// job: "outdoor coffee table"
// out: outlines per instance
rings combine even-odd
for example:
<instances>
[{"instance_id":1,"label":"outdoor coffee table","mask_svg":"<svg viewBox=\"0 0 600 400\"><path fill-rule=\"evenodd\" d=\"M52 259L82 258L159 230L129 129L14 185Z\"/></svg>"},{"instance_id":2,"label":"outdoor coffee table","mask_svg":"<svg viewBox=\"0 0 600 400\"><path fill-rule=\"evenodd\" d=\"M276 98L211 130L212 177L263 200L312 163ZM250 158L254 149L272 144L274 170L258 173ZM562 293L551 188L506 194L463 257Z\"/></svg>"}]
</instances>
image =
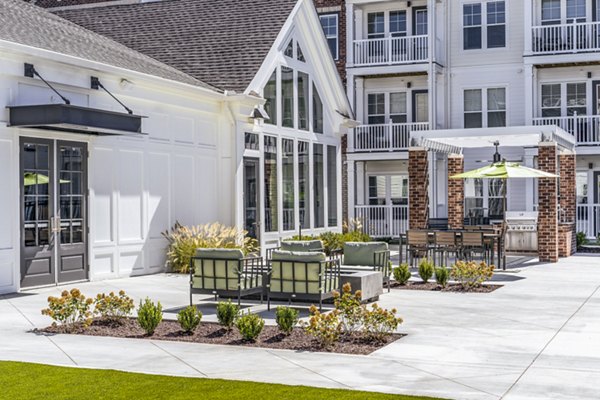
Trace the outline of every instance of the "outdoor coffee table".
<instances>
[{"instance_id":1,"label":"outdoor coffee table","mask_svg":"<svg viewBox=\"0 0 600 400\"><path fill-rule=\"evenodd\" d=\"M361 301L365 302L376 301L383 292L383 280L382 273L378 271L361 270L345 269L343 267L340 276L341 284L350 283L353 293L357 290L361 290Z\"/></svg>"}]
</instances>

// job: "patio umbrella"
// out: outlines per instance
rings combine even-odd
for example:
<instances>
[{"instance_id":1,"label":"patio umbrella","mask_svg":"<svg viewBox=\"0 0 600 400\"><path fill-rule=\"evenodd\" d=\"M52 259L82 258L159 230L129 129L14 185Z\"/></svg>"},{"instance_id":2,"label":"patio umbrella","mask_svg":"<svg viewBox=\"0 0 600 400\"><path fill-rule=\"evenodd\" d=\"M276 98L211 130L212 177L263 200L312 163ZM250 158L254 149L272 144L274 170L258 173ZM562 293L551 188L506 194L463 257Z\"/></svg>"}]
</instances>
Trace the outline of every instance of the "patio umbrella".
<instances>
[{"instance_id":1,"label":"patio umbrella","mask_svg":"<svg viewBox=\"0 0 600 400\"><path fill-rule=\"evenodd\" d=\"M24 186L29 186L41 184L48 184L49 180L48 176L42 174L36 173L30 173L30 172L24 174ZM60 183L70 183L70 181L68 180L60 179Z\"/></svg>"},{"instance_id":2,"label":"patio umbrella","mask_svg":"<svg viewBox=\"0 0 600 400\"><path fill-rule=\"evenodd\" d=\"M505 160L495 162L490 165L474 170L451 176L450 179L503 179L526 178L557 178L557 175L536 169L523 166L513 162L508 162ZM507 200L507 185L504 185L503 202L504 215L506 218ZM503 269L505 269L506 261L504 256Z\"/></svg>"}]
</instances>

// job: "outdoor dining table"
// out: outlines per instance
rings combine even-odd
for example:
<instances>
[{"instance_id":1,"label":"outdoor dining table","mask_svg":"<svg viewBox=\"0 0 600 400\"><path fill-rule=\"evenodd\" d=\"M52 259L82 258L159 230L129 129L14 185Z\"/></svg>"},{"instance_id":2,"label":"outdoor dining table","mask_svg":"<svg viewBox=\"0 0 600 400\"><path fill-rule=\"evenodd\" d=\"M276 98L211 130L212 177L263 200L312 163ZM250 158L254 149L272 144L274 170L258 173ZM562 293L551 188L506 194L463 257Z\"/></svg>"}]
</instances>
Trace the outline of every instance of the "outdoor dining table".
<instances>
[{"instance_id":1,"label":"outdoor dining table","mask_svg":"<svg viewBox=\"0 0 600 400\"><path fill-rule=\"evenodd\" d=\"M490 230L475 230L471 231L463 230L448 230L444 231L438 230L427 230L430 242L433 244L436 232L453 232L460 236L461 236L463 232L479 232L483 233L483 238L491 241L491 246L492 250L491 255L491 265L495 264L496 256L498 260L498 267L502 266L502 269L506 269L506 260L504 256L504 247L503 236L500 230L492 229ZM407 233L401 233L399 241L399 263L401 264L403 260L403 251L404 247L408 248Z\"/></svg>"}]
</instances>

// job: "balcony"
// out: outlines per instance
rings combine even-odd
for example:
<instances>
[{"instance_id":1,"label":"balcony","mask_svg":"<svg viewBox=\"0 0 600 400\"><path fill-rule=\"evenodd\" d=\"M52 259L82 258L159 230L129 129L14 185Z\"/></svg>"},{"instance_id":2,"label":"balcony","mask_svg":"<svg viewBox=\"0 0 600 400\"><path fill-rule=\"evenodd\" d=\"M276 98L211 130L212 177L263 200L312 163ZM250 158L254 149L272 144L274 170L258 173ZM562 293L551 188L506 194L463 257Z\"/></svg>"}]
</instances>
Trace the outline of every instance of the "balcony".
<instances>
[{"instance_id":1,"label":"balcony","mask_svg":"<svg viewBox=\"0 0 600 400\"><path fill-rule=\"evenodd\" d=\"M592 52L600 50L600 22L587 22L585 23L576 23L553 25L536 26L532 27L532 53L535 55L542 55Z\"/></svg>"},{"instance_id":2,"label":"balcony","mask_svg":"<svg viewBox=\"0 0 600 400\"><path fill-rule=\"evenodd\" d=\"M557 117L552 117L534 118L533 123L535 125L554 125L559 127L575 136L578 145L600 145L600 115L573 115L575 116Z\"/></svg>"},{"instance_id":3,"label":"balcony","mask_svg":"<svg viewBox=\"0 0 600 400\"><path fill-rule=\"evenodd\" d=\"M399 123L377 124L362 125L355 128L353 135L353 146L352 150L359 152L389 152L408 149L410 142L410 133L414 131L421 131L429 129L429 123L425 122L423 123Z\"/></svg>"},{"instance_id":4,"label":"balcony","mask_svg":"<svg viewBox=\"0 0 600 400\"><path fill-rule=\"evenodd\" d=\"M364 232L375 238L380 237L398 237L401 233L405 233L408 228L408 205L360 205L355 207L355 218L361 220Z\"/></svg>"},{"instance_id":5,"label":"balcony","mask_svg":"<svg viewBox=\"0 0 600 400\"><path fill-rule=\"evenodd\" d=\"M577 232L584 232L587 238L596 238L600 233L600 204L578 204L577 207L577 217L576 228Z\"/></svg>"},{"instance_id":6,"label":"balcony","mask_svg":"<svg viewBox=\"0 0 600 400\"><path fill-rule=\"evenodd\" d=\"M353 59L355 67L383 65L396 65L426 62L429 60L429 54L428 35L421 35L417 36L393 37L374 39L354 40L354 55Z\"/></svg>"}]
</instances>

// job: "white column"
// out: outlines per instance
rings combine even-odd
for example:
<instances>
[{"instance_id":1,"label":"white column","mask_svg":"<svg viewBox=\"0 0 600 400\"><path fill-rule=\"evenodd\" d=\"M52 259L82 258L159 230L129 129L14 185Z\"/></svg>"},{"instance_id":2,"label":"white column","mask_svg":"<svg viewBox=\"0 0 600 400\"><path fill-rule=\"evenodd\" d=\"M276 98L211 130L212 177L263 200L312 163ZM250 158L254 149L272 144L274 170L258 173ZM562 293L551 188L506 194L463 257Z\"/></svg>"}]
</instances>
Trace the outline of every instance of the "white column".
<instances>
[{"instance_id":1,"label":"white column","mask_svg":"<svg viewBox=\"0 0 600 400\"><path fill-rule=\"evenodd\" d=\"M534 13L533 10L533 0L523 0L524 8L524 30L525 28L524 37L524 54L527 55L532 53L532 30Z\"/></svg>"},{"instance_id":2,"label":"white column","mask_svg":"<svg viewBox=\"0 0 600 400\"><path fill-rule=\"evenodd\" d=\"M365 119L365 110L364 101L365 97L364 92L364 77L355 77L355 113L356 119L362 123L362 124L366 124Z\"/></svg>"},{"instance_id":3,"label":"white column","mask_svg":"<svg viewBox=\"0 0 600 400\"><path fill-rule=\"evenodd\" d=\"M353 53L354 49L354 33L355 29L354 16L354 4L348 2L346 5L346 67L352 67L354 59Z\"/></svg>"},{"instance_id":4,"label":"white column","mask_svg":"<svg viewBox=\"0 0 600 400\"><path fill-rule=\"evenodd\" d=\"M525 185L526 183L525 204L526 202L525 211L529 212L534 211L534 206L535 200L534 195L535 185L536 183L534 179L526 179ZM524 166L533 168L534 160L534 154L525 154L524 159Z\"/></svg>"},{"instance_id":5,"label":"white column","mask_svg":"<svg viewBox=\"0 0 600 400\"><path fill-rule=\"evenodd\" d=\"M436 30L435 17L436 11L435 4L435 0L428 0L427 4L428 14L428 36L429 58L428 85L429 84L428 100L429 114L428 118L430 126L430 129L437 129L436 118L436 99L437 95L436 86L437 79L436 72L436 68L434 63L435 57L435 40Z\"/></svg>"},{"instance_id":6,"label":"white column","mask_svg":"<svg viewBox=\"0 0 600 400\"><path fill-rule=\"evenodd\" d=\"M355 80L354 75L347 70L347 81L346 86L347 94L350 104L353 109L355 119L358 119L356 108L355 95ZM347 143L348 148L347 151L352 153L354 150L354 129L348 129L347 138L348 142Z\"/></svg>"},{"instance_id":7,"label":"white column","mask_svg":"<svg viewBox=\"0 0 600 400\"><path fill-rule=\"evenodd\" d=\"M356 205L365 205L365 162L360 161L356 163L355 187L356 189Z\"/></svg>"},{"instance_id":8,"label":"white column","mask_svg":"<svg viewBox=\"0 0 600 400\"><path fill-rule=\"evenodd\" d=\"M355 40L359 40L363 39L363 13L362 9L356 9L354 13L354 38Z\"/></svg>"},{"instance_id":9,"label":"white column","mask_svg":"<svg viewBox=\"0 0 600 400\"><path fill-rule=\"evenodd\" d=\"M524 67L524 79L525 99L525 125L533 125L534 109L534 96L535 90L534 88L536 84L534 77L534 69L533 65L525 64Z\"/></svg>"},{"instance_id":10,"label":"white column","mask_svg":"<svg viewBox=\"0 0 600 400\"><path fill-rule=\"evenodd\" d=\"M346 164L347 174L347 188L348 194L347 192L348 210L348 219L351 220L355 218L355 207L354 209L356 199L355 194L355 181L356 177L355 172L355 161L351 160L347 160L347 166Z\"/></svg>"}]
</instances>

